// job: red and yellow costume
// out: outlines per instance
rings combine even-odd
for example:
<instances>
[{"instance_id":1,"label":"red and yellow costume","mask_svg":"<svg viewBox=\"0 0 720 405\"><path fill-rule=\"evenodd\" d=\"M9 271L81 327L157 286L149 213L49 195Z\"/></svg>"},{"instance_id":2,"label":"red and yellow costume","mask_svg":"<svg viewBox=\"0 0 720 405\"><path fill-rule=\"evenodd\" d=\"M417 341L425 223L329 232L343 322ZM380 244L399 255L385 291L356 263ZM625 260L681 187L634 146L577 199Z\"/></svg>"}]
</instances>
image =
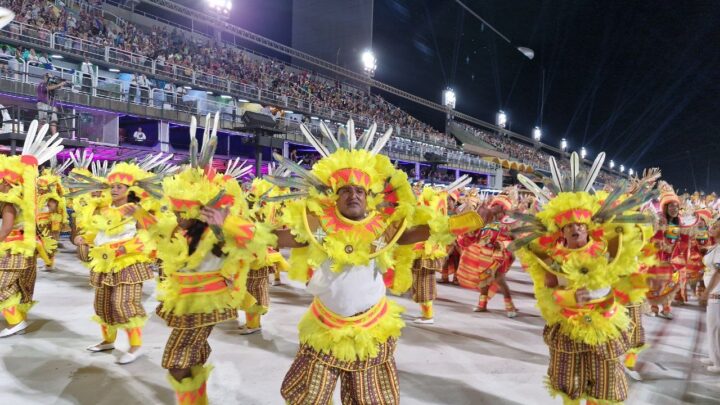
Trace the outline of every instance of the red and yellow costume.
<instances>
[{"instance_id":1,"label":"red and yellow costume","mask_svg":"<svg viewBox=\"0 0 720 405\"><path fill-rule=\"evenodd\" d=\"M38 166L56 155L63 148L55 135L46 141L42 141L48 129L48 124L38 130L38 121L33 121L28 130L22 156L10 156L0 155L0 182L7 187L7 192L0 192L0 214L9 211L15 212L11 230L0 241L0 310L9 327L0 332L0 337L6 337L23 331L27 326L26 320L28 312L35 302L33 299L36 276L36 260L38 252L44 254L44 247L36 232L36 220L37 203L36 192L38 173Z\"/></svg>"},{"instance_id":2,"label":"red and yellow costume","mask_svg":"<svg viewBox=\"0 0 720 405\"><path fill-rule=\"evenodd\" d=\"M661 304L663 316L669 316L671 309L671 302L680 285L680 274L671 262L676 245L680 241L681 231L678 218L678 224L666 223L658 227L652 240L655 247L656 259L655 264L647 268L647 273L650 277L650 289L647 296L647 300L652 306L652 313L657 315ZM675 203L679 205L680 200L668 184L662 183L659 187L661 191L658 216L665 216L668 204Z\"/></svg>"},{"instance_id":3,"label":"red and yellow costume","mask_svg":"<svg viewBox=\"0 0 720 405\"><path fill-rule=\"evenodd\" d=\"M510 229L514 221L507 216L503 216L501 219L488 224L482 229L472 234L459 238L458 243L462 249L457 275L461 286L472 289L477 289L481 292L476 310L481 312L486 310L488 302L497 291L498 287L495 282L496 278L503 276L508 272L516 257L508 250L508 246L513 240ZM513 208L513 203L507 195L497 195L490 203L490 207L497 205L501 206L505 212ZM505 310L513 316L516 310L510 296L505 296Z\"/></svg>"},{"instance_id":4,"label":"red and yellow costume","mask_svg":"<svg viewBox=\"0 0 720 405\"><path fill-rule=\"evenodd\" d=\"M147 211L138 206L133 214L129 214L132 203L117 207L110 205L91 205L92 211L88 210L82 213L83 219L79 221L81 238L89 247L87 264L90 269L90 285L95 288L95 315L93 319L100 324L104 345L110 349L117 336L118 328L126 331L131 346L137 347L142 345L142 328L147 320L147 315L141 303L143 282L154 278L153 267L155 260L151 257L155 247L147 231L148 227L156 221ZM138 185L154 176L135 164L123 162L115 165L103 181L83 176L78 183L69 183L69 188L77 188L81 190L68 194L73 197L86 193L104 190L116 183L128 186L128 193L132 192L139 197L148 194ZM89 181L87 188L82 188ZM92 347L87 350L95 351Z\"/></svg>"},{"instance_id":5,"label":"red and yellow costume","mask_svg":"<svg viewBox=\"0 0 720 405\"><path fill-rule=\"evenodd\" d=\"M295 240L306 247L293 249L290 260L289 278L308 283L308 291L314 295L313 302L299 324L300 348L281 388L282 397L291 405L328 403L339 378L341 382L341 397L344 404L366 403L395 404L399 402L398 376L394 360L394 350L404 324L400 316L404 309L386 297L386 288L398 293L406 291L412 284L411 268L414 257L412 244L400 246L397 242L408 226L422 224L433 217L429 211L422 214L404 172L395 168L388 158L379 153L391 135L391 129L375 142L375 124L360 137L356 137L353 121L349 122L337 137L321 122L322 133L332 141L330 150L313 136L307 128L301 126L304 135L323 157L308 171L276 154L276 160L300 177L289 179L267 177L269 181L281 187L291 187L299 191L282 198L303 197L285 203L282 218ZM358 220L351 220L340 214L337 204L338 191L348 186L365 190L366 199L365 216ZM433 224L427 224L431 228L430 247L447 236L432 233Z\"/></svg>"},{"instance_id":6,"label":"red and yellow costume","mask_svg":"<svg viewBox=\"0 0 720 405\"><path fill-rule=\"evenodd\" d=\"M45 247L49 261L46 268L51 269L53 266L54 258L59 240L61 231L69 225L66 200L64 196L64 190L61 183L61 179L59 175L66 166L59 169L59 173L47 168L38 179L38 207L37 226L39 235L46 241Z\"/></svg>"},{"instance_id":7,"label":"red and yellow costume","mask_svg":"<svg viewBox=\"0 0 720 405\"><path fill-rule=\"evenodd\" d=\"M533 280L534 290L542 316L546 322L544 337L550 353L547 384L552 395L561 395L565 404L577 404L584 398L590 403L619 403L627 399L627 383L620 359L629 348L628 334L630 322L625 306L629 303L640 302L647 289L643 276L638 273L638 259L644 244L642 229L634 223L650 218L622 215L638 206L652 195L642 191L616 205L618 198L624 194L624 187L618 187L607 199L589 192L604 160L604 153L600 154L588 173L579 174L580 158L574 152L571 157L571 171L568 179L562 176L553 158L550 162L557 194L551 195L523 176L517 175L523 185L535 193L542 205L540 211L533 216L522 216L522 235L511 245ZM572 249L567 247L563 235L563 227L573 224L586 227L587 241L584 246ZM577 298L580 290L587 294L587 300L579 302Z\"/></svg>"},{"instance_id":8,"label":"red and yellow costume","mask_svg":"<svg viewBox=\"0 0 720 405\"><path fill-rule=\"evenodd\" d=\"M714 241L709 235L707 224L713 221L712 212L708 209L699 209L694 212L695 222L681 225L681 234L672 252L671 263L675 269L679 272L680 283L678 292L676 294L676 301L683 302L687 302L687 287L690 286L693 291L699 294L704 289L703 276L705 266L702 261L709 248L714 245ZM696 285L699 290L695 290Z\"/></svg>"},{"instance_id":9,"label":"red and yellow costume","mask_svg":"<svg viewBox=\"0 0 720 405\"><path fill-rule=\"evenodd\" d=\"M253 260L250 265L250 269L247 279L247 289L248 293L241 309L245 312L246 322L241 333L251 333L261 329L261 318L269 309L270 304L269 289L269 277L272 273L277 276L281 270L287 271L288 264L281 254L272 247L268 247L267 254L260 259ZM278 227L278 216L281 203L261 201L259 197L264 196L274 197L288 192L279 188L260 178L254 178L247 196L253 204L251 216L257 221L273 227Z\"/></svg>"}]
</instances>

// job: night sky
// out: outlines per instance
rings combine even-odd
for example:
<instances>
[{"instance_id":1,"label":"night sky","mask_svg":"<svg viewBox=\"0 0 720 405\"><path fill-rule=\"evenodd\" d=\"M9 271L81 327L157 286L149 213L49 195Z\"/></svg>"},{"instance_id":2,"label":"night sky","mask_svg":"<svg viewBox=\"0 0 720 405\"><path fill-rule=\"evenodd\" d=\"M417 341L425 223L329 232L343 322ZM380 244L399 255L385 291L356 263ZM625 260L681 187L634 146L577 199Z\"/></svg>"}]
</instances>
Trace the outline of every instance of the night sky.
<instances>
[{"instance_id":1,"label":"night sky","mask_svg":"<svg viewBox=\"0 0 720 405\"><path fill-rule=\"evenodd\" d=\"M720 190L720 134L720 1L627 0L609 1L560 0L544 1L462 0L517 45L535 49L536 58L530 61L451 0L375 0L373 46L378 59L376 79L437 102L445 86L454 87L458 98L457 110L493 123L497 109L502 109L509 115L511 130L529 135L533 126L542 125L544 142L557 145L564 136L573 150L585 145L591 158L601 151L606 151L608 158L635 170L655 166L662 167L665 178L680 190ZM236 0L233 12L237 24L289 44L289 0ZM428 110L401 99L392 100L428 122L442 128L442 114ZM545 90L544 114L540 116L540 98L543 70ZM238 8L244 5L253 12L240 13Z\"/></svg>"}]
</instances>

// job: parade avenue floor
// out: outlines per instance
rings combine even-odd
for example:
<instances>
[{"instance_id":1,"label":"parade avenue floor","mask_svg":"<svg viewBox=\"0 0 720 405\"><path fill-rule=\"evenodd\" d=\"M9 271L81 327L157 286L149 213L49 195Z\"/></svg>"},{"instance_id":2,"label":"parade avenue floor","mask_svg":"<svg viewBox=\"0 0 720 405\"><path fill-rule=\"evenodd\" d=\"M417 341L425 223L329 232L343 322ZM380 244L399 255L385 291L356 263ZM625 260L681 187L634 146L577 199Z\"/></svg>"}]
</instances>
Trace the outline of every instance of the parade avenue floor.
<instances>
[{"instance_id":1,"label":"parade avenue floor","mask_svg":"<svg viewBox=\"0 0 720 405\"><path fill-rule=\"evenodd\" d=\"M410 321L419 314L419 308L406 296L397 299L407 310L405 315L408 325L403 332L396 355L403 404L560 404L560 400L550 398L543 385L548 357L541 335L543 323L534 304L529 277L515 266L508 276L520 314L516 319L505 318L501 296L490 301L490 313L474 313L470 310L477 300L477 292L440 284L434 325L415 325ZM84 348L100 341L100 329L90 318L93 314L93 291L88 282L88 272L71 253L60 253L56 270L47 273L40 264L35 298L39 301L30 314L27 334L0 340L0 404L174 404L174 396L166 380L166 371L160 367L164 344L170 330L153 314L144 330L144 355L131 365L121 366L114 363L120 351L92 354ZM271 288L271 310L264 318L262 333L246 336L238 335L236 322L228 322L215 328L210 339L213 352L209 361L215 367L208 384L210 402L217 404L282 404L280 385L297 349L297 323L310 302L303 285L288 282L283 274L283 285ZM705 314L692 302L687 306L676 308L674 321L645 317L644 322L651 348L641 355L638 365L643 382L632 381L627 404L720 404L720 376L709 374L699 360L705 352ZM144 286L144 306L152 314L157 304L154 295L154 281ZM120 332L117 344L122 351L127 348L127 337ZM335 404L340 404L337 391Z\"/></svg>"}]
</instances>

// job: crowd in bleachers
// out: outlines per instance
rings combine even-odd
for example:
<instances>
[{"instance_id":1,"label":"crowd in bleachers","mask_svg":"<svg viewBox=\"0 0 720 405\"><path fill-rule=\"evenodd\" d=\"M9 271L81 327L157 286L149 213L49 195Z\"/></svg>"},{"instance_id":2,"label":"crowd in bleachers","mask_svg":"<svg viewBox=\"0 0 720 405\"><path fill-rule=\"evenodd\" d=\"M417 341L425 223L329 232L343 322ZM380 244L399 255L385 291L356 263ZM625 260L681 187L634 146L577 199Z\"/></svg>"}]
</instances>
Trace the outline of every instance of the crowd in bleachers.
<instances>
[{"instance_id":1,"label":"crowd in bleachers","mask_svg":"<svg viewBox=\"0 0 720 405\"><path fill-rule=\"evenodd\" d=\"M16 21L44 29L38 31L39 35L47 35L45 30L58 33L56 41L62 40L65 36L79 38L102 49L112 47L132 54L134 65L144 65L147 61L154 60L157 72L181 72L182 76L188 77L200 72L277 94L286 107L293 108L291 100L303 100L315 109L328 112L331 119L337 112L349 112L379 123L387 123L422 134L423 140L438 144L455 146L455 139L435 129L388 102L379 95L374 95L360 89L272 59L258 56L242 49L224 44L211 38L201 38L181 29L166 26L141 27L116 17L112 22L104 18L98 0L73 0L67 3L78 6L73 8L45 0L0 0L0 5L12 9L16 14ZM548 156L543 152L499 135L468 127L476 136L514 159L536 167L545 168ZM31 49L14 49L0 48L3 53L13 52L13 59L40 64L52 65L52 59L45 53L39 54ZM142 81L150 88L154 86L175 91L175 86L136 75L133 80ZM413 145L397 141L388 145L399 153ZM479 159L467 158L468 162L486 166ZM65 42L72 50L79 42L71 40ZM10 25L11 37L14 26ZM86 43L83 49L89 49Z\"/></svg>"},{"instance_id":2,"label":"crowd in bleachers","mask_svg":"<svg viewBox=\"0 0 720 405\"><path fill-rule=\"evenodd\" d=\"M214 39L193 37L189 32L164 26L146 28L117 19L114 23L104 20L100 7L84 7L74 11L46 0L1 0L0 4L11 9L17 14L16 21L28 24L94 43L99 47L109 46L139 55L147 59L135 60L136 64L142 65L148 60L156 60L156 69L167 72L173 69L180 69L184 77L190 77L194 71L249 85L278 94L288 103L290 99L304 100L315 108L329 111L331 116L336 112L343 111L366 117L371 121L392 124L411 130L425 133L429 139L438 143L455 143L452 139L388 102L378 95L372 95L367 92L269 58L261 58L237 47L231 47Z\"/></svg>"},{"instance_id":3,"label":"crowd in bleachers","mask_svg":"<svg viewBox=\"0 0 720 405\"><path fill-rule=\"evenodd\" d=\"M509 136L496 134L492 133L464 124L464 129L476 136L481 140L501 152L505 153L513 160L530 165L535 168L546 170L548 169L548 160L550 156L540 149L533 146L523 144L513 140ZM600 182L605 183L613 181L613 177L610 173L602 172L598 177ZM565 170L569 170L569 165L566 159L557 159L558 165Z\"/></svg>"}]
</instances>

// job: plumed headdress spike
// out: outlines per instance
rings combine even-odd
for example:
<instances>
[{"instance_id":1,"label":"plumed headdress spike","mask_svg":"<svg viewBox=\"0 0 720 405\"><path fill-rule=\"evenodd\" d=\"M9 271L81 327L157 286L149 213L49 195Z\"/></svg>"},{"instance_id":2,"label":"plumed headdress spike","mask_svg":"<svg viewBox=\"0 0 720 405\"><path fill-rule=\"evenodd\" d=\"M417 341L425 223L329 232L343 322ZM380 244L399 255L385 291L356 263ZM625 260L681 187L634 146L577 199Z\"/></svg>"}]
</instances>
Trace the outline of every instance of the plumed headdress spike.
<instances>
[{"instance_id":1,"label":"plumed headdress spike","mask_svg":"<svg viewBox=\"0 0 720 405\"><path fill-rule=\"evenodd\" d=\"M49 160L63 150L62 140L57 133L46 140L44 138L49 128L49 124L45 124L38 130L38 120L33 120L30 125L28 130L21 154L27 156L34 156L38 165L41 165Z\"/></svg>"},{"instance_id":2,"label":"plumed headdress spike","mask_svg":"<svg viewBox=\"0 0 720 405\"><path fill-rule=\"evenodd\" d=\"M236 158L236 159L228 161L225 171L225 175L232 177L238 180L247 175L253 170L253 166L247 163L247 159L240 162L240 158Z\"/></svg>"}]
</instances>

